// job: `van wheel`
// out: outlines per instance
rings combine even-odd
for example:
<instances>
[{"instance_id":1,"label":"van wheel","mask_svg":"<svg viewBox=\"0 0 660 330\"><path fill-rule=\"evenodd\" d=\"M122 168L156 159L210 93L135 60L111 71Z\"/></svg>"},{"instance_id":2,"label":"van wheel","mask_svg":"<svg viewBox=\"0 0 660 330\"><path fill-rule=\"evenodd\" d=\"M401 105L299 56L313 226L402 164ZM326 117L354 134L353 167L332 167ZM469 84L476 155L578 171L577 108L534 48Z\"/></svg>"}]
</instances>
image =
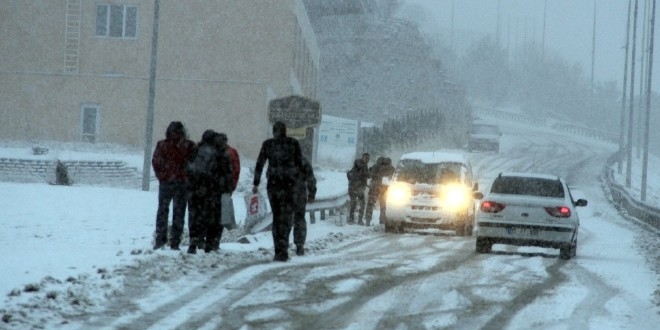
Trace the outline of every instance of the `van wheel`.
<instances>
[{"instance_id":1,"label":"van wheel","mask_svg":"<svg viewBox=\"0 0 660 330\"><path fill-rule=\"evenodd\" d=\"M479 236L476 240L476 252L481 253L487 253L491 252L492 248L492 242L490 242L490 240L486 238L480 238Z\"/></svg>"},{"instance_id":2,"label":"van wheel","mask_svg":"<svg viewBox=\"0 0 660 330\"><path fill-rule=\"evenodd\" d=\"M398 223L394 221L390 220L386 220L384 225L384 229L386 233L394 233L398 232Z\"/></svg>"}]
</instances>

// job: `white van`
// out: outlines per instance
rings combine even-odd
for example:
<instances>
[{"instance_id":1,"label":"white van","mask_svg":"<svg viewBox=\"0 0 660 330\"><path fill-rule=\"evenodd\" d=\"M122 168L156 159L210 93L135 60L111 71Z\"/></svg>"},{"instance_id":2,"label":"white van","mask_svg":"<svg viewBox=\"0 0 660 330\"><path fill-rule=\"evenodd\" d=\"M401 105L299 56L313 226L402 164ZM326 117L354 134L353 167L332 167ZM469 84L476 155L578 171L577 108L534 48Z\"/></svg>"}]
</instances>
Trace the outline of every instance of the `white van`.
<instances>
[{"instance_id":1,"label":"white van","mask_svg":"<svg viewBox=\"0 0 660 330\"><path fill-rule=\"evenodd\" d=\"M472 168L470 163L463 153L450 151L444 152L416 152L404 154L397 164L392 180L388 182L386 218L385 228L386 232L401 232L408 228L435 228L443 230L454 230L458 236L470 236L474 227L475 202L478 186L472 175Z\"/></svg>"}]
</instances>

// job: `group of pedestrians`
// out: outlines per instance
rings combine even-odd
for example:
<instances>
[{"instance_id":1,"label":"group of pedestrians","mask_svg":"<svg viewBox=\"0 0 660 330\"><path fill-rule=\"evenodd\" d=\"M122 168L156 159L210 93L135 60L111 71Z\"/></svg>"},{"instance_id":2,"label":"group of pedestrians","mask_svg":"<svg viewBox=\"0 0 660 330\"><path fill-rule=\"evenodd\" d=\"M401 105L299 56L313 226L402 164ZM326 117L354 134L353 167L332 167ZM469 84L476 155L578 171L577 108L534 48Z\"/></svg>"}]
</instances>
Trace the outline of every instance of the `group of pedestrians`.
<instances>
[{"instance_id":1,"label":"group of pedestrians","mask_svg":"<svg viewBox=\"0 0 660 330\"><path fill-rule=\"evenodd\" d=\"M169 124L164 139L158 142L152 157L152 166L159 181L159 188L154 249L160 249L169 243L171 249L179 251L183 230L186 207L189 214L188 226L190 239L188 253L194 254L200 246L207 252L217 251L224 227L220 224L221 200L222 194L230 194L236 189L240 172L240 160L235 149L227 145L227 135L206 129L198 143L189 140L184 125L179 121L174 121ZM172 227L168 237L169 204L172 203Z\"/></svg>"},{"instance_id":2,"label":"group of pedestrians","mask_svg":"<svg viewBox=\"0 0 660 330\"><path fill-rule=\"evenodd\" d=\"M394 168L390 157L379 157L374 165L370 167L368 165L370 158L370 153L363 153L361 158L355 160L351 169L347 172L348 184L348 191L350 199L348 221L349 224L356 224L356 211L357 213L357 224L369 226L371 225L373 210L377 201L379 203L380 209L379 222L384 224L386 217L386 198L387 186L383 184L384 178L391 178L394 172ZM368 193L365 201L365 192L368 186Z\"/></svg>"},{"instance_id":3,"label":"group of pedestrians","mask_svg":"<svg viewBox=\"0 0 660 330\"><path fill-rule=\"evenodd\" d=\"M218 250L224 227L221 222L223 194L231 194L236 190L240 173L240 159L236 149L228 145L227 135L210 129L204 132L200 141L196 143L188 139L184 125L178 121L173 121L168 126L165 139L158 142L152 157L152 165L159 182L159 187L154 249L160 249L169 243L172 250L179 250L183 231L185 212L188 207L190 244L187 253L195 254L200 247L207 253ZM274 261L288 261L289 237L293 226L296 255L303 255L306 236L305 208L307 203L315 201L316 181L311 163L302 154L301 148L297 140L286 135L285 123L278 122L273 125L273 137L263 142L256 164L252 192L257 193L265 163L269 162L266 172L267 184L266 188L273 215L272 232L275 252ZM172 227L168 241L168 223L170 202L173 210Z\"/></svg>"}]
</instances>

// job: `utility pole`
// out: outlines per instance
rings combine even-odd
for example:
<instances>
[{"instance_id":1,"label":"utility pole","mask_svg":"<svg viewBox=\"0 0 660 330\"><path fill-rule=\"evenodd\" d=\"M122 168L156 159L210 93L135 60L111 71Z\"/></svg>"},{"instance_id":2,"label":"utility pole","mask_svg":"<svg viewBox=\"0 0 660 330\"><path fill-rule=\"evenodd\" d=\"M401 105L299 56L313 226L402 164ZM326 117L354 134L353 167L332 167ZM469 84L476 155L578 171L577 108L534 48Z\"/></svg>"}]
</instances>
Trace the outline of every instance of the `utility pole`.
<instances>
[{"instance_id":1,"label":"utility pole","mask_svg":"<svg viewBox=\"0 0 660 330\"><path fill-rule=\"evenodd\" d=\"M497 5L497 14L496 33L496 42L499 47L500 44L500 24L501 26L500 19L500 0L498 0Z\"/></svg>"},{"instance_id":2,"label":"utility pole","mask_svg":"<svg viewBox=\"0 0 660 330\"><path fill-rule=\"evenodd\" d=\"M648 64L646 102L646 117L644 135L644 152L642 173L641 196L640 195L642 201L646 201L647 185L648 157L649 159L649 131L651 99L652 72L653 66L654 33L656 4L656 0L652 0L652 5L650 29Z\"/></svg>"},{"instance_id":3,"label":"utility pole","mask_svg":"<svg viewBox=\"0 0 660 330\"><path fill-rule=\"evenodd\" d=\"M633 135L632 128L633 130L634 107L634 86L635 64L636 40L636 33L638 10L638 0L635 0L633 19L633 34L632 41L633 39L631 62L631 82L630 97L629 116L628 129L627 152L626 186L627 188L631 188L632 174L632 149L633 145L632 140Z\"/></svg>"},{"instance_id":4,"label":"utility pole","mask_svg":"<svg viewBox=\"0 0 660 330\"><path fill-rule=\"evenodd\" d=\"M542 36L541 55L541 62L544 63L544 58L545 38L546 28L547 8L547 0L544 1L544 6L543 25Z\"/></svg>"},{"instance_id":5,"label":"utility pole","mask_svg":"<svg viewBox=\"0 0 660 330\"><path fill-rule=\"evenodd\" d=\"M647 32L647 26L649 22L649 0L644 0L644 6L642 30L642 46L640 47L642 52L640 59L641 59L640 78L640 85L638 105L637 122L637 135L635 140L637 143L636 153L636 159L640 159L642 148L642 137L643 131L642 126L644 117L642 112L643 106L645 87L645 78L648 48L649 42Z\"/></svg>"},{"instance_id":6,"label":"utility pole","mask_svg":"<svg viewBox=\"0 0 660 330\"><path fill-rule=\"evenodd\" d=\"M624 72L623 83L623 88L622 105L620 121L620 129L619 146L618 153L619 155L618 160L617 173L622 175L622 168L624 156L624 143L625 121L625 117L627 97L627 87L628 57L630 33L630 20L631 12L632 0L629 0L626 29L625 56Z\"/></svg>"},{"instance_id":7,"label":"utility pole","mask_svg":"<svg viewBox=\"0 0 660 330\"><path fill-rule=\"evenodd\" d=\"M158 42L159 5L160 0L154 0L154 12L153 23L152 42L151 57L150 72L149 87L148 104L146 122L145 143L143 169L142 191L149 191L151 167L152 140L153 134L154 111L156 80L157 54Z\"/></svg>"},{"instance_id":8,"label":"utility pole","mask_svg":"<svg viewBox=\"0 0 660 330\"><path fill-rule=\"evenodd\" d=\"M454 2L452 0L451 15L451 28L450 47L453 53L454 49L454 33L455 28L454 23L454 10L455 10L454 6Z\"/></svg>"},{"instance_id":9,"label":"utility pole","mask_svg":"<svg viewBox=\"0 0 660 330\"><path fill-rule=\"evenodd\" d=\"M595 58L596 36L596 11L597 9L596 4L596 0L594 0L593 18L592 39L592 50L591 73L591 86L590 91L591 89L590 96L591 94L590 101L590 105L591 109L589 110L593 111L593 104L594 82L594 76Z\"/></svg>"},{"instance_id":10,"label":"utility pole","mask_svg":"<svg viewBox=\"0 0 660 330\"><path fill-rule=\"evenodd\" d=\"M589 110L594 111L594 68L596 64L596 0L594 0L594 24L592 29L591 40L591 102L590 100L591 109Z\"/></svg>"}]
</instances>

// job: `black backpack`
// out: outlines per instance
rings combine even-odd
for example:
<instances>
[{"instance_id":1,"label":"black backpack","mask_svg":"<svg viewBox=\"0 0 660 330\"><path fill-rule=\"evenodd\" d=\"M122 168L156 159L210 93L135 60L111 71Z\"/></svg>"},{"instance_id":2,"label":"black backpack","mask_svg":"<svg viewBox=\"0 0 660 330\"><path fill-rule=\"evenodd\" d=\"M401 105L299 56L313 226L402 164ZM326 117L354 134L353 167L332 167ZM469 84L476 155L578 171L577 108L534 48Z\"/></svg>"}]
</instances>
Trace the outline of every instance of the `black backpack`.
<instances>
[{"instance_id":1,"label":"black backpack","mask_svg":"<svg viewBox=\"0 0 660 330\"><path fill-rule=\"evenodd\" d=\"M213 176L216 171L218 165L217 162L218 152L213 146L209 145L202 145L197 151L195 156L192 161L187 164L186 171L189 176L194 179L209 178Z\"/></svg>"}]
</instances>

